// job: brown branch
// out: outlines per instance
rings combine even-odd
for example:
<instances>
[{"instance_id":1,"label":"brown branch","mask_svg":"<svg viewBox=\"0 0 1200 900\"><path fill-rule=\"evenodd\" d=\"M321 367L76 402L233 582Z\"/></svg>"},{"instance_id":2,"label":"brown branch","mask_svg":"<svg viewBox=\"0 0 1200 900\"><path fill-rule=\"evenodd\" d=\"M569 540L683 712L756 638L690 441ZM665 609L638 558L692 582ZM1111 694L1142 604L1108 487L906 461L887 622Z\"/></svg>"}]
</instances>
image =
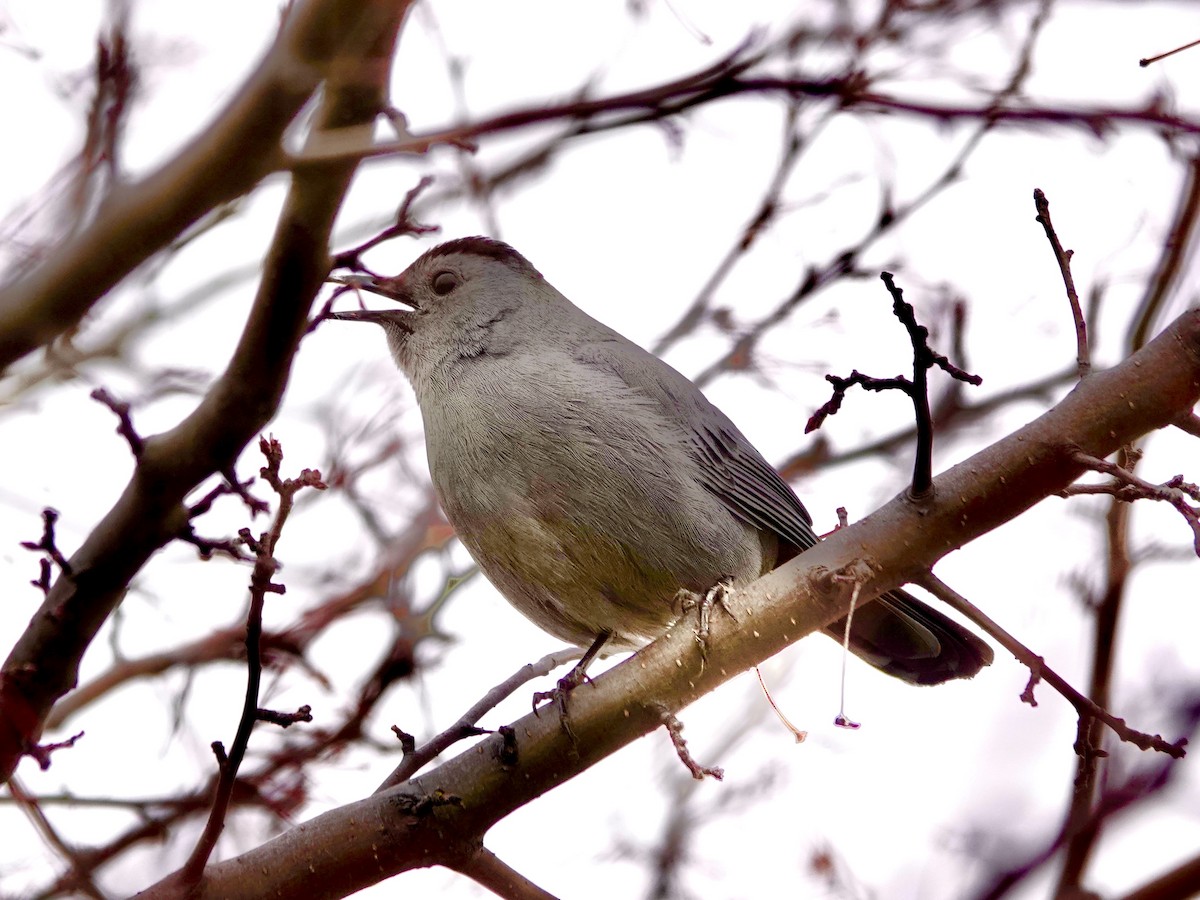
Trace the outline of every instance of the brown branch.
<instances>
[{"instance_id":1,"label":"brown branch","mask_svg":"<svg viewBox=\"0 0 1200 900\"><path fill-rule=\"evenodd\" d=\"M285 593L284 585L274 582L274 576L279 567L275 554L285 524L292 510L296 493L305 488L325 489L318 471L306 469L295 479L282 479L279 473L283 456L281 447L275 439L260 438L259 448L268 462L261 470L262 477L277 493L279 504L272 526L257 539L246 540L256 551L256 561L250 579L250 601L246 619L245 645L247 664L247 683L242 710L234 740L226 756L219 753L220 767L210 814L203 833L180 873L180 885L188 894L197 883L223 829L240 766L246 752L254 726L259 721L271 721L281 725L300 720L311 721L310 708L306 706L299 713L288 716L272 711L258 709L258 702L262 671L262 618L267 595Z\"/></svg>"},{"instance_id":2,"label":"brown branch","mask_svg":"<svg viewBox=\"0 0 1200 900\"><path fill-rule=\"evenodd\" d=\"M1124 896L1121 900L1179 900L1179 898L1193 897L1200 893L1200 854L1187 860L1168 872Z\"/></svg>"},{"instance_id":3,"label":"brown branch","mask_svg":"<svg viewBox=\"0 0 1200 900\"><path fill-rule=\"evenodd\" d=\"M76 684L79 659L102 624L123 597L130 581L154 552L179 533L188 516L182 500L207 476L230 469L245 445L274 414L287 381L291 362L307 324L307 312L328 271L328 239L335 216L355 170L353 164L314 168L293 179L246 326L229 364L195 410L172 431L149 437L132 478L121 497L70 560L75 577L59 579L0 670L0 779L8 779L21 755L35 743L53 703ZM388 65L409 0L376 0L366 5L311 1L291 8L277 49L268 55L256 77L231 105L230 114L252 115L255 135L269 134L292 100L304 100L313 88L287 61L294 53L316 65L337 57L340 82L328 86L317 129L361 123L367 132L383 102ZM0 298L0 334L44 338L43 332L11 331L4 322L11 313L45 315L61 287L62 271L41 274L37 292L26 285L24 299ZM198 185L218 182L209 176L218 163L200 150L228 149L232 161L255 158L256 143L228 148L217 139L228 139L228 128L219 135L205 135L185 156L188 165L204 165L188 179ZM59 254L80 264L67 281L79 275L89 280L84 297L97 297L119 273L100 274L77 259L80 248ZM262 92L284 76L283 66L290 84L304 87L303 96L285 91L264 112L257 108ZM158 247L159 231L170 232L171 208L158 215L162 197L155 196L154 237L146 236L142 249ZM0 362L30 346L8 336L0 350ZM110 233L103 238L102 256L121 258ZM87 309L88 302L52 315L56 322ZM126 235L133 222L115 223L101 217L114 232ZM117 204L122 215L136 219L133 209ZM149 204L151 198L138 192L138 203ZM318 50L306 51L308 41L316 41Z\"/></svg>"},{"instance_id":4,"label":"brown branch","mask_svg":"<svg viewBox=\"0 0 1200 900\"><path fill-rule=\"evenodd\" d=\"M1093 374L1046 414L939 476L935 502L918 508L902 496L738 592L730 600L740 624L724 616L714 617L705 666L689 621L603 674L571 697L570 717L577 744L572 745L556 717L528 715L512 724L511 739L496 734L412 782L323 814L234 859L207 867L201 897L340 897L390 875L416 867L451 861L463 846L477 845L493 823L660 725L662 705L674 712L803 636L847 614L849 597L834 588L828 575L855 564L860 571L868 560L873 574L862 596L872 596L910 580L957 548L1022 513L1078 476L1081 468L1071 455L1076 446L1100 457L1171 421L1200 400L1200 309L1185 313L1140 352L1114 368ZM515 777L500 756L506 740L515 740L520 768ZM165 882L144 892L143 900L165 897L171 885ZM446 848L448 834L454 834L457 847ZM291 876L303 870L302 884Z\"/></svg>"},{"instance_id":5,"label":"brown branch","mask_svg":"<svg viewBox=\"0 0 1200 900\"><path fill-rule=\"evenodd\" d=\"M1111 707L1111 690L1120 617L1133 564L1129 552L1130 505L1114 497L1109 504L1106 519L1106 532L1108 564L1104 591L1089 605L1093 613L1092 666L1088 696L1101 708ZM1100 834L1100 823L1091 819L1097 792L1097 773L1101 760L1106 756L1100 723L1094 718L1080 718L1078 729L1076 771L1071 797L1061 830L1068 838L1062 866L1060 870L1056 897L1083 893L1083 875ZM1141 456L1140 452L1123 447L1120 453L1122 469L1131 472Z\"/></svg>"},{"instance_id":6,"label":"brown branch","mask_svg":"<svg viewBox=\"0 0 1200 900\"><path fill-rule=\"evenodd\" d=\"M663 707L661 714L663 725L671 741L676 754L693 779L700 780L710 777L720 782L724 777L724 771L719 767L704 766L694 759L687 745L687 741L682 737L683 725L676 715Z\"/></svg>"},{"instance_id":7,"label":"brown branch","mask_svg":"<svg viewBox=\"0 0 1200 900\"><path fill-rule=\"evenodd\" d=\"M88 226L49 253L32 272L0 292L0 371L75 325L96 302L138 266L176 239L183 231L219 205L244 194L277 169L282 135L311 97L336 59L385 26L391 4L376 1L367 4L345 0L309 0L291 7L276 42L223 111L197 131L198 136L162 167L139 182L112 190Z\"/></svg>"},{"instance_id":8,"label":"brown branch","mask_svg":"<svg viewBox=\"0 0 1200 900\"><path fill-rule=\"evenodd\" d=\"M1048 201L1044 193L1039 189L1034 189L1035 206L1038 214L1036 219L1043 227L1053 250L1065 287L1075 328L1077 343L1077 366L1080 379L1086 377L1091 369L1090 352L1088 342L1087 325L1075 286L1070 265L1074 250L1064 250L1051 221Z\"/></svg>"},{"instance_id":9,"label":"brown branch","mask_svg":"<svg viewBox=\"0 0 1200 900\"><path fill-rule=\"evenodd\" d=\"M474 853L465 854L454 861L450 867L485 887L498 896L507 900L556 900L556 896L541 888L502 861L489 850L480 846Z\"/></svg>"},{"instance_id":10,"label":"brown branch","mask_svg":"<svg viewBox=\"0 0 1200 900\"><path fill-rule=\"evenodd\" d=\"M1191 253L1200 230L1196 227L1200 222L1200 154L1191 159L1172 223L1161 248L1159 260L1133 318L1134 326L1128 337L1128 352L1134 352L1145 344L1163 306L1172 295L1186 269L1185 264Z\"/></svg>"},{"instance_id":11,"label":"brown branch","mask_svg":"<svg viewBox=\"0 0 1200 900\"><path fill-rule=\"evenodd\" d=\"M509 696L518 688L535 678L543 677L555 669L580 655L578 648L570 648L548 654L537 661L523 666L506 679L494 687L461 716L456 723L417 749L413 744L404 748L402 763L376 788L376 793L392 788L409 780L426 765L458 741L483 733L475 726L480 718ZM407 734L407 740L413 742L412 736Z\"/></svg>"},{"instance_id":12,"label":"brown branch","mask_svg":"<svg viewBox=\"0 0 1200 900\"><path fill-rule=\"evenodd\" d=\"M1186 739L1170 743L1159 735L1151 735L1129 727L1127 723L1082 694L1054 670L1046 665L1044 658L1036 654L976 607L930 572L924 572L913 578L911 583L918 584L973 621L1030 670L1030 679L1021 697L1022 701L1037 707L1033 692L1035 685L1043 680L1072 705L1083 724L1093 719L1103 723L1122 740L1133 744L1143 750L1154 750L1175 759L1183 758ZM1084 745L1076 743L1076 752L1081 755L1088 751Z\"/></svg>"},{"instance_id":13,"label":"brown branch","mask_svg":"<svg viewBox=\"0 0 1200 900\"><path fill-rule=\"evenodd\" d=\"M1200 489L1194 484L1184 481L1181 474L1162 484L1153 484L1138 477L1129 469L1083 452L1075 453L1076 460L1088 469L1110 475L1114 480L1106 484L1073 484L1058 492L1063 497L1090 494L1109 494L1118 500L1128 502L1139 499L1149 499L1168 503L1178 511L1193 532L1193 546L1196 554L1200 557L1200 509L1191 505L1189 499L1200 502Z\"/></svg>"},{"instance_id":14,"label":"brown branch","mask_svg":"<svg viewBox=\"0 0 1200 900\"><path fill-rule=\"evenodd\" d=\"M19 779L13 778L8 785L10 795L46 842L69 867L75 890L97 900L105 900L105 895L94 882L93 869L85 858L59 834L42 810L40 799L30 794Z\"/></svg>"}]
</instances>

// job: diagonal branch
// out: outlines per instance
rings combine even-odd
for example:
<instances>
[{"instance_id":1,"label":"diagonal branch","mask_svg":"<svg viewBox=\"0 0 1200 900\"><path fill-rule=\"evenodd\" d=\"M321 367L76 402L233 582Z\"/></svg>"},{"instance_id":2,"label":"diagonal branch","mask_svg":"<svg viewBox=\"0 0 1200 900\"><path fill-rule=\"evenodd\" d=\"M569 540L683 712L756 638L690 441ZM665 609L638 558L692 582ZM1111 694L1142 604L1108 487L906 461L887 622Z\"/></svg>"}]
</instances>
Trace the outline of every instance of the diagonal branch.
<instances>
[{"instance_id":1,"label":"diagonal branch","mask_svg":"<svg viewBox=\"0 0 1200 900\"><path fill-rule=\"evenodd\" d=\"M1200 400L1200 310L1187 312L1136 355L1111 370L1094 373L1051 411L935 479L935 499L921 506L902 496L736 593L730 601L738 620L716 617L703 666L690 620L572 694L570 712L575 744L565 734L557 717L529 715L412 782L323 814L234 859L208 867L200 887L200 897L338 898L399 872L435 864L454 864L495 822L661 725L663 708L678 710L750 667L848 612L849 595L836 589L829 576L850 566L868 574L863 596L875 596L916 576L953 550L1017 516L1077 477L1083 468L1073 456L1076 447L1101 457L1151 431L1166 426ZM169 880L146 890L144 900L169 897Z\"/></svg>"}]
</instances>

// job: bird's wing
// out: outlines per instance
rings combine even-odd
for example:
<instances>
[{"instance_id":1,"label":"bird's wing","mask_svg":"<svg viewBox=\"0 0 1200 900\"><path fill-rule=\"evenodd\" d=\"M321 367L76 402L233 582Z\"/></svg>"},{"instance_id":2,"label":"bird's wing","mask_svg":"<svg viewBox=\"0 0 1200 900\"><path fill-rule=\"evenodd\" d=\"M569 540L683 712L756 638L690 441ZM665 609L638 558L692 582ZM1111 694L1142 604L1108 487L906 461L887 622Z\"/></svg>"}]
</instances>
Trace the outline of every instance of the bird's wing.
<instances>
[{"instance_id":1,"label":"bird's wing","mask_svg":"<svg viewBox=\"0 0 1200 900\"><path fill-rule=\"evenodd\" d=\"M776 534L792 551L781 553L784 559L814 545L818 539L811 526L812 518L790 487L724 413L711 404L691 381L658 358L618 336L614 340L590 342L580 347L578 355L583 362L609 370L634 391L657 404L663 416L675 423L685 435L698 467L700 481L738 517L760 529Z\"/></svg>"},{"instance_id":2,"label":"bird's wing","mask_svg":"<svg viewBox=\"0 0 1200 900\"><path fill-rule=\"evenodd\" d=\"M700 481L736 515L756 527L778 535L781 545L777 564L818 543L809 514L788 485L725 415L708 401L694 384L661 360L614 334L614 338L581 345L577 358L612 373L629 388L653 403L682 430L697 462ZM993 650L965 627L901 590L893 590L856 611L850 636L850 649L876 667L911 684L937 684L953 678L970 678L993 660ZM842 619L825 628L825 633L840 641L847 621Z\"/></svg>"}]
</instances>

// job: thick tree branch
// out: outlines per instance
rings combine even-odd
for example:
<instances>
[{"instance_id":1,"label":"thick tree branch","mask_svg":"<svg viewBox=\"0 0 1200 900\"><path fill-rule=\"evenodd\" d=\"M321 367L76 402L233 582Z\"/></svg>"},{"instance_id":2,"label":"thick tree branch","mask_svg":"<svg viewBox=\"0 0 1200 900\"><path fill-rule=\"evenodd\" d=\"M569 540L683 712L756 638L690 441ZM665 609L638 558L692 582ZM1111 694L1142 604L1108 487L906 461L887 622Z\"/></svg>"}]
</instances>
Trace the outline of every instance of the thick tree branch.
<instances>
[{"instance_id":1,"label":"thick tree branch","mask_svg":"<svg viewBox=\"0 0 1200 900\"><path fill-rule=\"evenodd\" d=\"M366 45L386 24L392 4L346 0L309 0L291 7L276 42L228 105L176 156L140 182L115 188L105 200L90 225L47 254L44 261L19 281L0 292L0 371L75 325L89 309L117 283L215 207L244 194L279 166L282 135L347 48Z\"/></svg>"},{"instance_id":2,"label":"thick tree branch","mask_svg":"<svg viewBox=\"0 0 1200 900\"><path fill-rule=\"evenodd\" d=\"M662 709L678 710L741 672L847 612L850 594L835 587L829 575L852 567L866 576L862 596L873 596L913 578L948 553L1018 515L1073 481L1084 469L1073 455L1078 449L1102 457L1173 420L1200 401L1200 309L1186 313L1135 356L1113 369L1095 373L1049 412L935 479L935 498L919 506L903 495L732 596L730 602L738 621L715 616L704 665L689 621L572 694L569 708L575 743L564 734L557 716L527 716L512 724L507 754L504 736L495 735L410 783L326 813L241 856L209 867L201 886L201 897L340 897L399 872L457 858L479 846L486 831L501 818L662 724ZM144 898L165 897L166 882L143 893Z\"/></svg>"},{"instance_id":3,"label":"thick tree branch","mask_svg":"<svg viewBox=\"0 0 1200 900\"><path fill-rule=\"evenodd\" d=\"M266 259L259 289L240 340L227 367L196 409L173 430L147 438L134 475L120 498L71 559L72 576L60 576L0 670L0 779L8 779L21 755L35 743L53 703L76 684L80 658L101 625L121 601L130 581L154 552L186 528L188 520L183 500L206 476L230 470L244 446L272 418L287 382L291 362L307 325L307 313L328 272L328 241L332 224L355 169L352 163L310 169L294 179ZM408 7L408 0L374 0L359 17L343 10L344 20L335 21L339 3L301 7L284 34L293 43L301 21L304 35L326 54L315 58L311 49L291 48L300 61L324 60L339 78L327 86L317 129L360 127L366 134L384 102L388 70L399 26ZM369 35L344 23L370 22L376 30ZM350 28L354 44L339 43Z\"/></svg>"}]
</instances>

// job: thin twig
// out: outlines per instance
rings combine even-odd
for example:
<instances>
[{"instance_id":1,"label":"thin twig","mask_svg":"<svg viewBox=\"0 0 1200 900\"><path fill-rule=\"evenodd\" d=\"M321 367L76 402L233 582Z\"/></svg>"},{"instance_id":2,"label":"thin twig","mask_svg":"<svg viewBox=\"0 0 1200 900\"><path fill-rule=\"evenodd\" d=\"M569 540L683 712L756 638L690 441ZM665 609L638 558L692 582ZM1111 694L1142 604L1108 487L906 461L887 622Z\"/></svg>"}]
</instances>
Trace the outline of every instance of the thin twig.
<instances>
[{"instance_id":1,"label":"thin twig","mask_svg":"<svg viewBox=\"0 0 1200 900\"><path fill-rule=\"evenodd\" d=\"M117 433L126 439L135 458L140 460L145 448L144 440L137 432L132 422L130 404L117 399L104 388L95 388L90 395L93 399L108 407L118 418Z\"/></svg>"},{"instance_id":2,"label":"thin twig","mask_svg":"<svg viewBox=\"0 0 1200 900\"><path fill-rule=\"evenodd\" d=\"M578 658L580 652L578 648L570 648L548 654L537 661L523 666L503 681L491 689L462 715L456 723L420 747L411 750L406 748L401 764L380 784L375 793L383 791L409 780L422 768L456 742L482 732L475 726L480 718L509 696L518 688L535 678L542 677L569 661Z\"/></svg>"},{"instance_id":3,"label":"thin twig","mask_svg":"<svg viewBox=\"0 0 1200 900\"><path fill-rule=\"evenodd\" d=\"M1032 688L1043 679L1071 704L1081 718L1094 718L1105 724L1122 740L1133 744L1143 750L1155 750L1176 759L1182 758L1185 754L1186 738L1170 744L1160 735L1152 735L1130 728L1124 720L1116 717L1080 693L1046 664L1043 658L1037 655L972 604L930 572L925 572L912 580L970 619L1010 652L1030 670L1031 676L1021 699L1033 706L1037 705Z\"/></svg>"},{"instance_id":4,"label":"thin twig","mask_svg":"<svg viewBox=\"0 0 1200 900\"><path fill-rule=\"evenodd\" d=\"M687 746L687 741L682 737L683 723L672 713L664 707L659 710L662 721L678 757L694 779L699 780L709 777L719 781L724 779L724 772L722 768L705 766L696 761Z\"/></svg>"},{"instance_id":5,"label":"thin twig","mask_svg":"<svg viewBox=\"0 0 1200 900\"><path fill-rule=\"evenodd\" d=\"M279 442L261 437L259 447L267 461L260 474L278 495L279 505L271 528L255 539L243 528L243 537L256 554L256 561L250 580L250 599L246 628L247 683L243 707L234 740L226 755L214 744L219 759L219 774L211 810L205 829L190 857L180 871L180 882L187 887L196 885L223 829L239 768L248 746L252 730L258 721L268 720L281 724L282 714L259 711L258 699L262 670L262 616L267 593L283 594L285 586L273 580L279 565L274 554L284 526L293 506L296 493L305 488L325 489L318 471L306 469L295 479L281 479L279 471L283 456ZM299 717L311 719L305 707Z\"/></svg>"},{"instance_id":6,"label":"thin twig","mask_svg":"<svg viewBox=\"0 0 1200 900\"><path fill-rule=\"evenodd\" d=\"M57 546L55 528L59 515L58 511L50 507L45 507L42 512L43 530L41 537L37 542L22 541L20 545L24 548L32 551L44 553L67 577L72 576L72 569L69 563ZM44 591L49 591L48 572L44 566L41 575L41 580L32 582L36 586L42 587Z\"/></svg>"},{"instance_id":7,"label":"thin twig","mask_svg":"<svg viewBox=\"0 0 1200 900\"><path fill-rule=\"evenodd\" d=\"M1091 366L1086 322L1073 279L1070 265L1074 250L1064 250L1054 228L1050 217L1048 200L1040 189L1034 189L1035 206L1038 213L1036 219L1043 227L1053 250L1065 287L1075 327L1077 343L1077 365L1080 379L1090 374Z\"/></svg>"},{"instance_id":8,"label":"thin twig","mask_svg":"<svg viewBox=\"0 0 1200 900\"><path fill-rule=\"evenodd\" d=\"M1200 155L1192 157L1185 176L1185 180L1171 225L1162 244L1159 258L1133 319L1134 326L1128 337L1128 352L1135 352L1145 344L1164 304L1171 297L1181 278L1189 268L1186 264L1200 230L1196 227L1200 222Z\"/></svg>"},{"instance_id":9,"label":"thin twig","mask_svg":"<svg viewBox=\"0 0 1200 900\"><path fill-rule=\"evenodd\" d=\"M421 224L413 218L412 207L419 195L434 182L433 177L427 175L422 177L416 185L407 192L391 224L364 242L345 251L340 252L333 257L331 269L348 268L355 272L371 272L363 264L361 258L367 251L384 242L405 235L417 236L439 231L441 226Z\"/></svg>"},{"instance_id":10,"label":"thin twig","mask_svg":"<svg viewBox=\"0 0 1200 900\"><path fill-rule=\"evenodd\" d=\"M868 391L899 390L908 396L913 405L916 424L916 446L911 494L918 499L928 496L932 483L933 422L928 395L928 371L935 366L943 370L955 380L977 385L983 380L952 364L946 356L934 352L928 342L929 330L917 322L913 307L903 299L903 291L896 286L892 274L884 271L880 276L893 299L893 313L905 328L910 340L913 362L913 377L875 378L854 370L848 378L826 375L826 379L835 387L832 397L810 417L805 428L805 434L819 428L826 418L839 410L847 390L855 384Z\"/></svg>"},{"instance_id":11,"label":"thin twig","mask_svg":"<svg viewBox=\"0 0 1200 900\"><path fill-rule=\"evenodd\" d=\"M1168 503L1178 511L1193 532L1193 546L1196 554L1200 556L1200 509L1192 505L1189 500L1200 502L1200 487L1184 480L1181 474L1162 484L1154 484L1140 478L1121 466L1082 452L1076 452L1073 456L1074 460L1092 470L1112 476L1113 481L1106 484L1074 484L1060 491L1058 495L1066 497L1078 495L1097 494L1111 495L1118 500L1128 502L1139 499L1150 499Z\"/></svg>"},{"instance_id":12,"label":"thin twig","mask_svg":"<svg viewBox=\"0 0 1200 900\"><path fill-rule=\"evenodd\" d=\"M1191 48L1200 45L1200 40L1197 40L1152 57L1143 58L1139 60L1139 66L1143 68L1169 57L1175 54Z\"/></svg>"},{"instance_id":13,"label":"thin twig","mask_svg":"<svg viewBox=\"0 0 1200 900\"><path fill-rule=\"evenodd\" d=\"M8 793L47 843L69 867L74 889L96 900L103 900L106 896L94 882L95 867L89 863L79 851L65 840L54 827L42 809L43 800L29 793L17 776L8 781Z\"/></svg>"}]
</instances>

